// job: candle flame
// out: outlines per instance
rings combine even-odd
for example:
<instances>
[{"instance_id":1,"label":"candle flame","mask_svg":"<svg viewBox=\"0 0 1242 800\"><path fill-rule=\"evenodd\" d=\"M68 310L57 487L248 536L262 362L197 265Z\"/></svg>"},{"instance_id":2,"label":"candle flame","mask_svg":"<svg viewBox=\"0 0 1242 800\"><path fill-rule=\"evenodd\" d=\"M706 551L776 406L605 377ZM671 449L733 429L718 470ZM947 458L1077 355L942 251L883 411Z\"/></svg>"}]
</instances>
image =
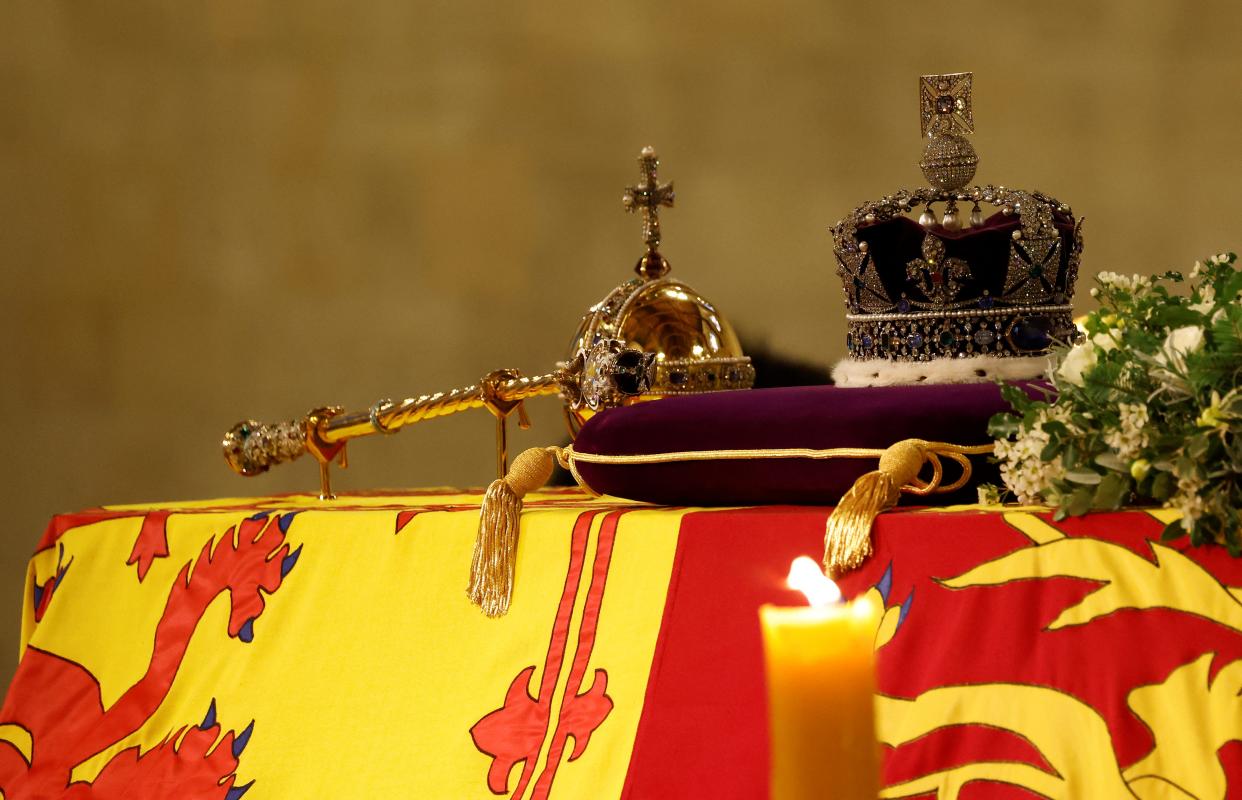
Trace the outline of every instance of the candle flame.
<instances>
[{"instance_id":1,"label":"candle flame","mask_svg":"<svg viewBox=\"0 0 1242 800\"><path fill-rule=\"evenodd\" d=\"M842 595L836 584L824 575L818 563L810 557L800 556L792 561L787 583L790 588L801 591L806 597L809 604L814 608L840 602Z\"/></svg>"}]
</instances>

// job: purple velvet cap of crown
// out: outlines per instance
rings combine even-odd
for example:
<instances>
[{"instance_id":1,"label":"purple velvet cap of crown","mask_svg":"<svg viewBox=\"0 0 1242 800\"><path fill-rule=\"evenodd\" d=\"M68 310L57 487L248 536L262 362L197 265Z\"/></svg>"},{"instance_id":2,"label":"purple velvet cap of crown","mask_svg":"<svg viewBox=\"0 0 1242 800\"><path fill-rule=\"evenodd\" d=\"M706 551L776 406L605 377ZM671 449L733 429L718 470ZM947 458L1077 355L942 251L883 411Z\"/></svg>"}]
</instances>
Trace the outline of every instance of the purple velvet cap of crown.
<instances>
[{"instance_id":1,"label":"purple velvet cap of crown","mask_svg":"<svg viewBox=\"0 0 1242 800\"><path fill-rule=\"evenodd\" d=\"M953 231L936 224L927 230L909 217L900 216L857 228L857 240L866 242L878 277L892 303L891 311L910 310L897 308L902 297L929 303L917 274L912 277L909 265L920 260L925 236L935 236L944 243L946 259L958 258L969 267L969 276L964 278L956 298L977 306L981 300L990 308L995 303L1019 303L1006 300L1007 290L1011 294L1016 285L1028 284L1022 296L1039 296L1042 303L1065 304L1072 298L1075 273L1073 265L1075 221L1063 212L1053 211L1053 223L1062 241L1055 253L1028 252L1021 241L1013 242L1013 233L1022 227L1017 215L992 214L981 226ZM1023 272L1010 276L1011 252L1017 248ZM849 313L867 313L860 305L852 305Z\"/></svg>"},{"instance_id":2,"label":"purple velvet cap of crown","mask_svg":"<svg viewBox=\"0 0 1242 800\"><path fill-rule=\"evenodd\" d=\"M573 445L576 452L598 454L634 454L731 449L886 447L908 437L973 446L991 441L985 429L991 415L1009 409L996 384L954 384L869 388L819 386L724 392L668 399L600 412L586 423ZM614 465L577 462L578 470L589 486L600 493L666 505L835 504L857 478L878 466L875 458L821 460L803 459L723 460ZM974 485L997 480L996 469L983 457L975 457L971 484L954 494L905 499L907 503L974 502ZM955 480L957 467L946 463L946 480Z\"/></svg>"}]
</instances>

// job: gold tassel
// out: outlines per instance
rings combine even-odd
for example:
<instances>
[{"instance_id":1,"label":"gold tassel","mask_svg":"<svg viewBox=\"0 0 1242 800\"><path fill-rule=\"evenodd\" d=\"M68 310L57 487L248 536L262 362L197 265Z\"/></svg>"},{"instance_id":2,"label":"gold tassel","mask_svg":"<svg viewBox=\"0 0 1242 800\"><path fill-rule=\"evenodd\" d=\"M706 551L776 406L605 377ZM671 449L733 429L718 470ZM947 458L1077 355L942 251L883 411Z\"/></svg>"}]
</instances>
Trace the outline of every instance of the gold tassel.
<instances>
[{"instance_id":1,"label":"gold tassel","mask_svg":"<svg viewBox=\"0 0 1242 800\"><path fill-rule=\"evenodd\" d=\"M468 596L488 617L497 618L507 613L513 591L520 518L524 495L545 486L553 471L556 448L532 448L521 453L513 462L507 474L489 485L481 504L479 529L473 553Z\"/></svg>"},{"instance_id":2,"label":"gold tassel","mask_svg":"<svg viewBox=\"0 0 1242 800\"><path fill-rule=\"evenodd\" d=\"M928 443L921 440L910 439L896 442L880 455L878 469L861 476L841 500L827 521L825 539L824 568L829 576L836 577L861 565L872 552L870 537L873 521L879 513L897 505L903 486L914 484L924 461L929 456ZM939 483L939 461L932 455L937 474L934 482Z\"/></svg>"}]
</instances>

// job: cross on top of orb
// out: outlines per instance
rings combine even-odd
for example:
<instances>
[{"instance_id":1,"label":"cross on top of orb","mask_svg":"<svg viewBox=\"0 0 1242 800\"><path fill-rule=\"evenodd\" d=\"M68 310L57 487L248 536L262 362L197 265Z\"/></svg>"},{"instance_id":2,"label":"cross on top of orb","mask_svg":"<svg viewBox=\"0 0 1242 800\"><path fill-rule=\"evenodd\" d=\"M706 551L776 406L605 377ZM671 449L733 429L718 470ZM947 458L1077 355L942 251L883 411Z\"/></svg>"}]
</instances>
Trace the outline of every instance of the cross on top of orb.
<instances>
[{"instance_id":1,"label":"cross on top of orb","mask_svg":"<svg viewBox=\"0 0 1242 800\"><path fill-rule=\"evenodd\" d=\"M638 159L642 182L634 186L626 187L623 196L623 205L627 212L641 211L643 218L643 236L648 250L635 269L645 277L658 277L668 271L667 262L659 255L658 249L661 239L658 213L661 206L673 207L675 196L673 183L659 184L657 172L659 161L653 148L649 146L643 148Z\"/></svg>"},{"instance_id":2,"label":"cross on top of orb","mask_svg":"<svg viewBox=\"0 0 1242 800\"><path fill-rule=\"evenodd\" d=\"M921 135L926 137L932 134L969 134L974 132L971 93L973 72L927 75L920 77L920 111Z\"/></svg>"}]
</instances>

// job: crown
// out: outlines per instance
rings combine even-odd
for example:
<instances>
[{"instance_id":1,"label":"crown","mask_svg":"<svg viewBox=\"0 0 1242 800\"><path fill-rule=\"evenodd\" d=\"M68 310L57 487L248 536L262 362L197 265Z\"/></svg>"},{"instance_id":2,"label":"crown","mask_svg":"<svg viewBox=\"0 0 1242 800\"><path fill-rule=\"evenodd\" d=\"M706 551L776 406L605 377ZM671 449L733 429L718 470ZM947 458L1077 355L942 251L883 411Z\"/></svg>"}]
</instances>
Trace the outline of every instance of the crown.
<instances>
[{"instance_id":1,"label":"crown","mask_svg":"<svg viewBox=\"0 0 1242 800\"><path fill-rule=\"evenodd\" d=\"M652 147L645 147L638 156L641 182L624 190L623 201L625 211L641 213L643 236L647 248L634 267L637 276L616 287L587 311L572 341L570 353L589 352L601 342L613 342L654 356L654 377L647 393L619 399L617 405L668 396L722 390L752 388L755 374L749 358L745 356L733 328L714 305L680 279L669 277L670 266L658 250L661 240L659 208L674 206L673 183L659 183L658 174L659 161ZM572 432L592 414L591 408L567 408L567 416ZM591 391L591 375L583 374L586 391Z\"/></svg>"},{"instance_id":2,"label":"crown","mask_svg":"<svg viewBox=\"0 0 1242 800\"><path fill-rule=\"evenodd\" d=\"M898 192L863 204L831 228L835 253L847 305L846 357L833 371L839 386L919 382L958 382L987 379L1036 377L1046 371L1046 355L1053 343L1076 339L1071 303L1082 251L1082 228L1068 206L1043 193L990 185L969 187L979 160L966 135L973 133L972 72L923 76L919 83L920 123L926 142L920 165L930 187ZM995 210L985 218L983 205ZM917 222L910 217L922 208ZM971 208L963 222L963 208Z\"/></svg>"}]
</instances>

